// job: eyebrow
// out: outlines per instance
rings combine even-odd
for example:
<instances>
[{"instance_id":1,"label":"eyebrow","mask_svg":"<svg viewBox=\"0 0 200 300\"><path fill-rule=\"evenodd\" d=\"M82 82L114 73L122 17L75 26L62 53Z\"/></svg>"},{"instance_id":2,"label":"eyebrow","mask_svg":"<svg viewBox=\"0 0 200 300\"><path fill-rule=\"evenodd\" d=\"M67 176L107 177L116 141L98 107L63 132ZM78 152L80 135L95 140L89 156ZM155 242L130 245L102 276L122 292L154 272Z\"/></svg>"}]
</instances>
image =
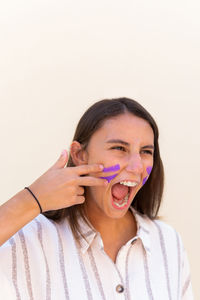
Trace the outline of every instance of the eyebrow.
<instances>
[{"instance_id":1,"label":"eyebrow","mask_svg":"<svg viewBox=\"0 0 200 300\"><path fill-rule=\"evenodd\" d=\"M124 141L120 139L113 139L109 140L105 143L112 143L116 144L119 143L126 146L130 146L130 144L129 143ZM155 148L154 145L146 145L141 148L144 149L149 148L147 149L151 148L149 149L154 149Z\"/></svg>"}]
</instances>

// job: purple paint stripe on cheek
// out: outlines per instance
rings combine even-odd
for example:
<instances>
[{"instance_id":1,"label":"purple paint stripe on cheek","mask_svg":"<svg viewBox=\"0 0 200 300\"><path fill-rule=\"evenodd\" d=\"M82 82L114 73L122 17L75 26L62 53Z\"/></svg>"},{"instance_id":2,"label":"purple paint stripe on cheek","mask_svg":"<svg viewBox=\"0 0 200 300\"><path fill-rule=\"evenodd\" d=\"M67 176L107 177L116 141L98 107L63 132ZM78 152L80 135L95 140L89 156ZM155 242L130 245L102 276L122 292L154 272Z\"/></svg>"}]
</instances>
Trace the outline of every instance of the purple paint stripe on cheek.
<instances>
[{"instance_id":1,"label":"purple paint stripe on cheek","mask_svg":"<svg viewBox=\"0 0 200 300\"><path fill-rule=\"evenodd\" d=\"M147 175L143 180L142 186L143 185L146 183L146 182L148 178Z\"/></svg>"},{"instance_id":2,"label":"purple paint stripe on cheek","mask_svg":"<svg viewBox=\"0 0 200 300\"><path fill-rule=\"evenodd\" d=\"M119 174L115 174L110 176L105 177L101 177L99 178L105 179L109 182L117 176Z\"/></svg>"},{"instance_id":3,"label":"purple paint stripe on cheek","mask_svg":"<svg viewBox=\"0 0 200 300\"><path fill-rule=\"evenodd\" d=\"M152 167L150 165L149 168L148 166L146 170L148 174L149 176L152 170Z\"/></svg>"},{"instance_id":4,"label":"purple paint stripe on cheek","mask_svg":"<svg viewBox=\"0 0 200 300\"><path fill-rule=\"evenodd\" d=\"M116 171L120 170L120 166L121 165L117 164L116 165L109 167L103 169L103 172L109 172Z\"/></svg>"}]
</instances>

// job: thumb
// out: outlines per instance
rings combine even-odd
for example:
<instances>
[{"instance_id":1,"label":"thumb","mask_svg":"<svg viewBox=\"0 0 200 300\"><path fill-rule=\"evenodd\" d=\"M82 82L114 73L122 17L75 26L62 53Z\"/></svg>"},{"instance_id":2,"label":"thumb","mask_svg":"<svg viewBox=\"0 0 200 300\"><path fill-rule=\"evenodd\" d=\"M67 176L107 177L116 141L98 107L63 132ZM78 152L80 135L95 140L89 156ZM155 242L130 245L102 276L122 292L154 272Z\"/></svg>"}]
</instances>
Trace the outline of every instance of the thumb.
<instances>
[{"instance_id":1,"label":"thumb","mask_svg":"<svg viewBox=\"0 0 200 300\"><path fill-rule=\"evenodd\" d=\"M60 156L56 162L52 167L52 169L64 168L66 164L68 161L68 155L67 150L63 150Z\"/></svg>"}]
</instances>

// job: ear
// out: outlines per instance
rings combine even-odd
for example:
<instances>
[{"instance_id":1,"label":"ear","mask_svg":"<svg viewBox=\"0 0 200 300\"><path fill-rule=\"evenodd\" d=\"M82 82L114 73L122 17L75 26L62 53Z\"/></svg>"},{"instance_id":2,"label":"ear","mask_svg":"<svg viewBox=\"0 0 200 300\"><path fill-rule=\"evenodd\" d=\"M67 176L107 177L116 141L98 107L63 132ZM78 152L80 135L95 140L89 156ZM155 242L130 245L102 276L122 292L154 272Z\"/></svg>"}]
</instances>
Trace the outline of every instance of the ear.
<instances>
[{"instance_id":1,"label":"ear","mask_svg":"<svg viewBox=\"0 0 200 300\"><path fill-rule=\"evenodd\" d=\"M80 143L76 141L73 141L71 145L70 150L71 157L73 161L73 163L77 166L87 164L87 153L86 151L82 149L82 147Z\"/></svg>"}]
</instances>

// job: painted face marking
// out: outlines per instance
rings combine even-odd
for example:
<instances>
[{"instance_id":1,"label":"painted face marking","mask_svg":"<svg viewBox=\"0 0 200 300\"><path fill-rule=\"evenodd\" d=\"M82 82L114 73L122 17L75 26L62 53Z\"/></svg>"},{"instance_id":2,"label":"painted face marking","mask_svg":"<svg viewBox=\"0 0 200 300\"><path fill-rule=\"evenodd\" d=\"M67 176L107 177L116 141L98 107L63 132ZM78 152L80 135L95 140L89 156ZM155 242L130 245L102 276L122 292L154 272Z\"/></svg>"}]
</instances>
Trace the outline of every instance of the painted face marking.
<instances>
[{"instance_id":1,"label":"painted face marking","mask_svg":"<svg viewBox=\"0 0 200 300\"><path fill-rule=\"evenodd\" d=\"M116 171L120 170L120 166L121 165L117 164L116 165L106 168L103 169L103 172L109 172Z\"/></svg>"},{"instance_id":2,"label":"painted face marking","mask_svg":"<svg viewBox=\"0 0 200 300\"><path fill-rule=\"evenodd\" d=\"M152 170L152 166L150 166L146 168L146 170L148 174L148 176L146 176L143 180L142 186L145 184Z\"/></svg>"},{"instance_id":3,"label":"painted face marking","mask_svg":"<svg viewBox=\"0 0 200 300\"><path fill-rule=\"evenodd\" d=\"M148 174L149 176L152 170L152 167L150 165L149 168L148 166L146 170Z\"/></svg>"},{"instance_id":4,"label":"painted face marking","mask_svg":"<svg viewBox=\"0 0 200 300\"><path fill-rule=\"evenodd\" d=\"M101 177L99 178L105 179L109 182L117 176L119 174L115 174L110 176L105 177Z\"/></svg>"}]
</instances>

